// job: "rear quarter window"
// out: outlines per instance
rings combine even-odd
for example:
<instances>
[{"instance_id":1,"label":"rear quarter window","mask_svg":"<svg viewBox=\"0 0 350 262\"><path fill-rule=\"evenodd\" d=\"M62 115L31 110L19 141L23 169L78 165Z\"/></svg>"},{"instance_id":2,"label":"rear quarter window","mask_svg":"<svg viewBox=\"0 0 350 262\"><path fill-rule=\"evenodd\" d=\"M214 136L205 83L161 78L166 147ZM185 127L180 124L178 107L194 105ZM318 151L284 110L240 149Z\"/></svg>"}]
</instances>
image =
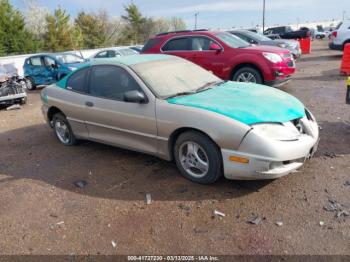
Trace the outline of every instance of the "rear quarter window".
<instances>
[{"instance_id":1,"label":"rear quarter window","mask_svg":"<svg viewBox=\"0 0 350 262\"><path fill-rule=\"evenodd\" d=\"M84 68L77 71L68 78L66 86L68 90L72 90L81 93L86 93L87 91L87 77L89 69L90 68Z\"/></svg>"},{"instance_id":2,"label":"rear quarter window","mask_svg":"<svg viewBox=\"0 0 350 262\"><path fill-rule=\"evenodd\" d=\"M154 39L149 39L142 49L141 52L146 52L148 51L157 45L161 43L160 42L163 40L160 38L152 38Z\"/></svg>"},{"instance_id":3,"label":"rear quarter window","mask_svg":"<svg viewBox=\"0 0 350 262\"><path fill-rule=\"evenodd\" d=\"M340 22L335 29L335 30L339 30L343 23L344 22Z\"/></svg>"},{"instance_id":4,"label":"rear quarter window","mask_svg":"<svg viewBox=\"0 0 350 262\"><path fill-rule=\"evenodd\" d=\"M190 42L188 37L183 37L179 38L175 38L168 41L162 48L163 51L178 51L191 50L190 46Z\"/></svg>"}]
</instances>

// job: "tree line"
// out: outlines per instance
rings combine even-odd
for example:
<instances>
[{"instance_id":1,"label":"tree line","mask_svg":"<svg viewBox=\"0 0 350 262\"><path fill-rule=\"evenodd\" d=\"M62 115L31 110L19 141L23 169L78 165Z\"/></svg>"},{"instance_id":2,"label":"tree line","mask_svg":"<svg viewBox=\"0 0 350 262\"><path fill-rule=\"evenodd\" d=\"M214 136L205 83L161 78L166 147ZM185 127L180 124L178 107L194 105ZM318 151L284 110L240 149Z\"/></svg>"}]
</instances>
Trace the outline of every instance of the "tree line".
<instances>
[{"instance_id":1,"label":"tree line","mask_svg":"<svg viewBox=\"0 0 350 262\"><path fill-rule=\"evenodd\" d=\"M47 8L40 6L36 0L31 0L26 2L26 7L24 12L19 11L10 4L8 0L0 0L0 55L24 54L29 53L44 52L57 52L70 50L89 49L121 45L131 45L142 44L150 37L155 34L162 32L186 29L186 23L180 18L175 17L167 18L159 18L147 17L142 14L137 6L133 3L124 6L124 14L120 17L112 17L104 10L100 10L95 13L89 13L81 11L73 20L66 10L60 7L51 12Z\"/></svg>"}]
</instances>

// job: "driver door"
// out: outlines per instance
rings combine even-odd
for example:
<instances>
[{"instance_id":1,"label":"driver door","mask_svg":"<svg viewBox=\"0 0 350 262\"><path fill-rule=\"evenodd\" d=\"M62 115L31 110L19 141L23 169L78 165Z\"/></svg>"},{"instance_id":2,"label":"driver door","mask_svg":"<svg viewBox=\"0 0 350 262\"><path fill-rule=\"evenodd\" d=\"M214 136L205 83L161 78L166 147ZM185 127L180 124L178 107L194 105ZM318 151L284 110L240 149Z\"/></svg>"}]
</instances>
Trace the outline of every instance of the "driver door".
<instances>
[{"instance_id":1,"label":"driver door","mask_svg":"<svg viewBox=\"0 0 350 262\"><path fill-rule=\"evenodd\" d=\"M220 44L212 39L205 36L192 36L190 39L191 52L190 50L188 59L194 63L200 66L213 73L219 77L224 78L226 74L225 69L225 65L227 62L227 57L225 57L223 48L221 51L215 50L211 50L210 47L211 44L215 44L221 46Z\"/></svg>"},{"instance_id":2,"label":"driver door","mask_svg":"<svg viewBox=\"0 0 350 262\"><path fill-rule=\"evenodd\" d=\"M52 58L48 56L44 56L43 58L44 66L42 72L43 76L46 80L45 81L48 85L57 81L57 71L58 66L55 60Z\"/></svg>"},{"instance_id":3,"label":"driver door","mask_svg":"<svg viewBox=\"0 0 350 262\"><path fill-rule=\"evenodd\" d=\"M112 65L96 65L91 68L89 91L89 96L85 104L89 113L86 120L86 125L88 129L90 139L100 142L114 145L133 150L150 153L157 153L157 134L155 110L155 98L152 96L148 96L148 103L132 103L123 101L125 92L136 90L145 93L142 89L139 82L134 77L133 73L126 68Z\"/></svg>"}]
</instances>

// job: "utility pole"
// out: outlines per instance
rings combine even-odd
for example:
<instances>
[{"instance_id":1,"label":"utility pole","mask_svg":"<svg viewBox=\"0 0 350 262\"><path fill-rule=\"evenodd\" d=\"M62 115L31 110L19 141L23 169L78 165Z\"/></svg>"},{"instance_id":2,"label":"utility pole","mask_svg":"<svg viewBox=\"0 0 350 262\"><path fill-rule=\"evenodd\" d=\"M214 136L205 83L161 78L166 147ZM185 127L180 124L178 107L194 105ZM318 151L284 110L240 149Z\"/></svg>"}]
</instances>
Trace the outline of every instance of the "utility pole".
<instances>
[{"instance_id":1,"label":"utility pole","mask_svg":"<svg viewBox=\"0 0 350 262\"><path fill-rule=\"evenodd\" d=\"M342 17L342 21L345 21L346 11L344 9Z\"/></svg>"},{"instance_id":2,"label":"utility pole","mask_svg":"<svg viewBox=\"0 0 350 262\"><path fill-rule=\"evenodd\" d=\"M195 15L195 30L197 30L197 18L199 14L199 12L196 12Z\"/></svg>"},{"instance_id":3,"label":"utility pole","mask_svg":"<svg viewBox=\"0 0 350 262\"><path fill-rule=\"evenodd\" d=\"M265 31L265 0L263 0L263 34Z\"/></svg>"}]
</instances>

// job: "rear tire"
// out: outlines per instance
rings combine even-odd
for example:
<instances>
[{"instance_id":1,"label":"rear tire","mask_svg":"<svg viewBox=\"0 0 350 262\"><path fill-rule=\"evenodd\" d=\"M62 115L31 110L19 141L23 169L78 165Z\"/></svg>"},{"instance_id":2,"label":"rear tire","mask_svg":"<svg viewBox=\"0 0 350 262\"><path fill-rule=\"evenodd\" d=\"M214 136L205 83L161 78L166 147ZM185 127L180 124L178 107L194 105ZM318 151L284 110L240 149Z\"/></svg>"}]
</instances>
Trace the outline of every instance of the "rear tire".
<instances>
[{"instance_id":1,"label":"rear tire","mask_svg":"<svg viewBox=\"0 0 350 262\"><path fill-rule=\"evenodd\" d=\"M254 68L250 67L244 67L242 68L241 68L233 74L232 80L234 81L241 82L247 82L251 83L262 84L263 82L262 76L261 76L259 71Z\"/></svg>"},{"instance_id":2,"label":"rear tire","mask_svg":"<svg viewBox=\"0 0 350 262\"><path fill-rule=\"evenodd\" d=\"M190 131L184 133L179 136L175 143L174 150L174 157L178 168L184 177L194 182L202 184L211 184L217 181L222 175L222 159L219 147L210 139L202 133L194 131Z\"/></svg>"},{"instance_id":3,"label":"rear tire","mask_svg":"<svg viewBox=\"0 0 350 262\"><path fill-rule=\"evenodd\" d=\"M66 117L61 113L56 113L53 117L53 126L54 132L57 138L63 145L70 146L77 144L77 141L74 135L70 125Z\"/></svg>"},{"instance_id":4,"label":"rear tire","mask_svg":"<svg viewBox=\"0 0 350 262\"><path fill-rule=\"evenodd\" d=\"M26 85L28 90L30 91L34 91L36 88L37 87L34 80L30 77L26 78Z\"/></svg>"}]
</instances>

